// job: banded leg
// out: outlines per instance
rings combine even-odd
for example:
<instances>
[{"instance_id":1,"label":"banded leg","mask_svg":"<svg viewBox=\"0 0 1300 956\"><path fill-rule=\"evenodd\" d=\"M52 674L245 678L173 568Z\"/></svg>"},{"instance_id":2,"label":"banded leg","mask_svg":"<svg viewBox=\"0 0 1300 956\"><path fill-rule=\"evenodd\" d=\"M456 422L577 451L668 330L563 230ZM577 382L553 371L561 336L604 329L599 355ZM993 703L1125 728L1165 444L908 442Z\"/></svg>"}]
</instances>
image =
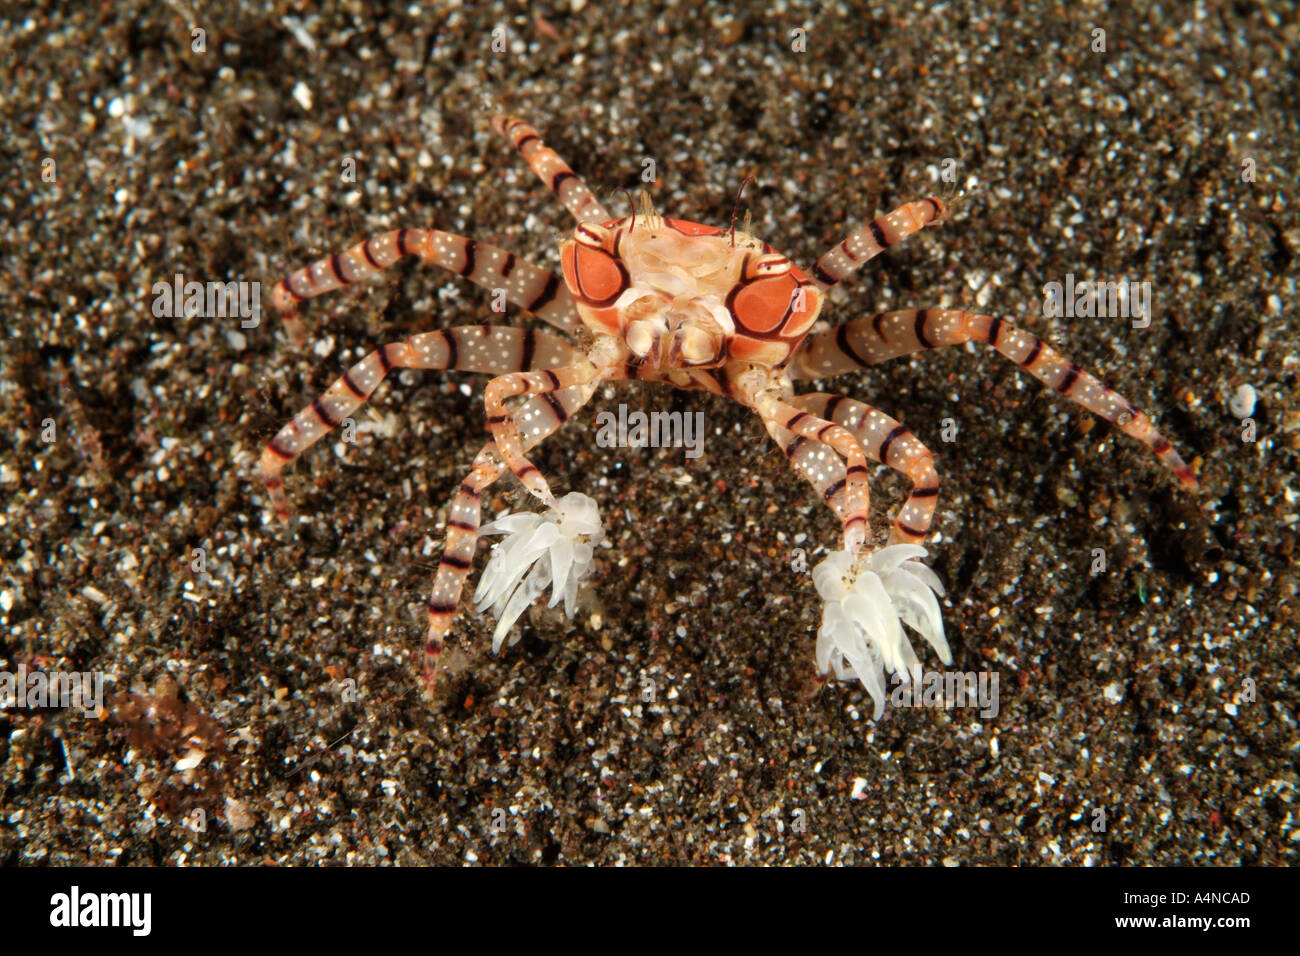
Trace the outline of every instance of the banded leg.
<instances>
[{"instance_id":1,"label":"banded leg","mask_svg":"<svg viewBox=\"0 0 1300 956\"><path fill-rule=\"evenodd\" d=\"M855 434L869 458L905 475L913 483L911 493L896 517L890 534L890 543L920 544L930 532L937 500L939 481L933 462L933 455L908 429L893 418L866 404L836 394L817 393L796 396L793 405L844 427ZM834 507L832 497L839 489L833 483L821 491L825 500Z\"/></svg>"},{"instance_id":2,"label":"banded leg","mask_svg":"<svg viewBox=\"0 0 1300 956\"><path fill-rule=\"evenodd\" d=\"M889 312L850 321L836 329L809 337L792 370L792 378L824 378L921 350L976 341L987 343L1007 358L1056 391L1148 446L1187 489L1195 489L1198 483L1190 468L1154 426L1150 418L1133 404L1031 334L1000 318L959 310L926 309Z\"/></svg>"},{"instance_id":3,"label":"banded leg","mask_svg":"<svg viewBox=\"0 0 1300 956\"><path fill-rule=\"evenodd\" d=\"M298 303L360 281L373 279L405 256L413 255L491 290L503 290L506 300L531 312L562 331L573 334L582 324L567 289L558 276L495 246L438 230L400 229L378 235L296 271L275 285L271 300L295 343L301 345L306 338L296 313Z\"/></svg>"},{"instance_id":4,"label":"banded leg","mask_svg":"<svg viewBox=\"0 0 1300 956\"><path fill-rule=\"evenodd\" d=\"M594 385L600 381L625 379L636 374L636 369L625 364L629 354L627 347L616 336L602 335L577 362L566 367L501 375L487 384L484 395L487 425L493 436L499 455L528 491L552 508L556 502L545 479L537 468L525 456L517 423L505 403L509 399L538 395L544 396L562 389L577 386Z\"/></svg>"},{"instance_id":5,"label":"banded leg","mask_svg":"<svg viewBox=\"0 0 1300 956\"><path fill-rule=\"evenodd\" d=\"M577 222L592 221L603 223L614 218L600 203L569 166L551 149L545 146L537 130L521 119L504 115L496 115L491 120L492 129L509 138L525 160L540 179L565 206Z\"/></svg>"},{"instance_id":6,"label":"banded leg","mask_svg":"<svg viewBox=\"0 0 1300 956\"><path fill-rule=\"evenodd\" d=\"M845 467L842 459L830 446L818 441L804 439L783 427L774 420L765 420L764 424L771 438L788 458L793 469L811 485L821 498L843 522L845 489L847 480Z\"/></svg>"},{"instance_id":7,"label":"banded leg","mask_svg":"<svg viewBox=\"0 0 1300 956\"><path fill-rule=\"evenodd\" d=\"M899 243L927 226L938 225L948 218L950 211L946 203L934 196L903 205L848 236L823 255L812 269L813 278L825 289L836 285L884 250Z\"/></svg>"},{"instance_id":8,"label":"banded leg","mask_svg":"<svg viewBox=\"0 0 1300 956\"><path fill-rule=\"evenodd\" d=\"M580 364L534 372L513 373L495 378L486 386L484 397L488 427L492 434L499 455L528 491L552 508L556 502L544 476L526 456L517 422L505 403L507 399L524 396L546 396L563 389L575 387L593 387L601 376L599 368L587 360Z\"/></svg>"},{"instance_id":9,"label":"banded leg","mask_svg":"<svg viewBox=\"0 0 1300 956\"><path fill-rule=\"evenodd\" d=\"M827 471L825 462L817 454L817 449L805 449L804 444L817 443L832 448L844 458L843 506L838 511L842 524L845 550L856 554L867 539L869 510L868 470L864 451L854 434L843 426L777 399L766 397L754 405L769 433L800 471L815 474L814 487L839 475L838 471ZM786 444L782 442L782 434L792 436ZM835 488L831 492L832 497L841 490Z\"/></svg>"},{"instance_id":10,"label":"banded leg","mask_svg":"<svg viewBox=\"0 0 1300 956\"><path fill-rule=\"evenodd\" d=\"M445 547L434 580L431 596L427 606L429 626L424 645L423 670L426 688L432 690L436 680L444 641L452 626L462 590L474 557L479 535L482 496L506 469L505 464L496 452L495 443L489 442L476 457L470 473L459 487L450 507ZM582 387L568 388L527 399L517 413L524 426L523 448L530 449L553 433L591 398L595 390L595 384Z\"/></svg>"},{"instance_id":11,"label":"banded leg","mask_svg":"<svg viewBox=\"0 0 1300 956\"><path fill-rule=\"evenodd\" d=\"M259 462L273 509L282 520L289 516L280 471L312 445L321 439L365 402L392 368L442 369L499 375L517 370L564 366L573 360L573 347L555 335L527 329L499 326L467 326L418 334L398 343L383 346L362 359L280 430L267 444Z\"/></svg>"}]
</instances>

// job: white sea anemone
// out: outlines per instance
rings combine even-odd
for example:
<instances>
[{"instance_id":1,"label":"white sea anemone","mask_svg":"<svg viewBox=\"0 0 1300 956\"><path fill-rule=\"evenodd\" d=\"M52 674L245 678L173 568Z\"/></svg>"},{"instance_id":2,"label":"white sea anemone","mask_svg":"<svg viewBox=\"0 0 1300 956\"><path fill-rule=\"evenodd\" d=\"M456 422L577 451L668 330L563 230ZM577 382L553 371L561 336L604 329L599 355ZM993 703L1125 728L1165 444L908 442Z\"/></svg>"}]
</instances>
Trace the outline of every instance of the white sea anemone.
<instances>
[{"instance_id":1,"label":"white sea anemone","mask_svg":"<svg viewBox=\"0 0 1300 956\"><path fill-rule=\"evenodd\" d=\"M876 720L883 714L886 696L884 674L898 674L904 682L920 682L921 664L901 626L904 622L924 637L946 665L952 663L952 655L944 635L942 617L935 594L944 595L939 577L928 567L913 560L927 555L925 549L917 545L896 543L859 558L855 574L853 557L846 551L833 552L813 570L813 581L825 604L815 655L820 674L833 670L837 679L859 679L874 701Z\"/></svg>"},{"instance_id":2,"label":"white sea anemone","mask_svg":"<svg viewBox=\"0 0 1300 956\"><path fill-rule=\"evenodd\" d=\"M508 535L494 546L475 593L474 601L480 611L490 607L499 621L493 635L493 651L499 651L507 633L530 604L549 586L553 592L548 606L553 607L563 598L566 614L571 618L575 612L578 585L590 572L594 562L594 548L604 537L596 501L587 496L574 491L559 499L556 506L545 513L516 513L503 516L481 527L480 534L504 534ZM518 640L517 633L510 643Z\"/></svg>"}]
</instances>

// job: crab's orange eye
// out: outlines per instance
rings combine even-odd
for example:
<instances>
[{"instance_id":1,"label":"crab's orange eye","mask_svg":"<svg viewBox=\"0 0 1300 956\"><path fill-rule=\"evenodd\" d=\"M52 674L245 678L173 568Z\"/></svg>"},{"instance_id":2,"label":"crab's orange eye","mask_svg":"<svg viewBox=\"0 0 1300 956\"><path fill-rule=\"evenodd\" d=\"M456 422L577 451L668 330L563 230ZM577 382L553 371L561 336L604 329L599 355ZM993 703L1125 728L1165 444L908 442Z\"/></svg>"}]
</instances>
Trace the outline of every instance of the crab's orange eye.
<instances>
[{"instance_id":1,"label":"crab's orange eye","mask_svg":"<svg viewBox=\"0 0 1300 956\"><path fill-rule=\"evenodd\" d=\"M601 248L595 248L579 243L566 244L562 252L564 271L571 281L571 290L577 298L585 304L597 308L605 308L612 305L629 285L629 278L625 268L617 258Z\"/></svg>"},{"instance_id":2,"label":"crab's orange eye","mask_svg":"<svg viewBox=\"0 0 1300 956\"><path fill-rule=\"evenodd\" d=\"M777 332L798 304L799 283L789 273L789 265L787 261L784 274L758 278L738 287L731 295L728 302L733 318L737 326L750 332L762 334Z\"/></svg>"},{"instance_id":3,"label":"crab's orange eye","mask_svg":"<svg viewBox=\"0 0 1300 956\"><path fill-rule=\"evenodd\" d=\"M769 254L757 257L747 264L747 278L758 278L785 275L791 271L792 264L788 258L779 254Z\"/></svg>"},{"instance_id":4,"label":"crab's orange eye","mask_svg":"<svg viewBox=\"0 0 1300 956\"><path fill-rule=\"evenodd\" d=\"M602 249L607 247L611 233L602 226L588 223L579 223L575 230L575 237L579 243L588 248Z\"/></svg>"}]
</instances>

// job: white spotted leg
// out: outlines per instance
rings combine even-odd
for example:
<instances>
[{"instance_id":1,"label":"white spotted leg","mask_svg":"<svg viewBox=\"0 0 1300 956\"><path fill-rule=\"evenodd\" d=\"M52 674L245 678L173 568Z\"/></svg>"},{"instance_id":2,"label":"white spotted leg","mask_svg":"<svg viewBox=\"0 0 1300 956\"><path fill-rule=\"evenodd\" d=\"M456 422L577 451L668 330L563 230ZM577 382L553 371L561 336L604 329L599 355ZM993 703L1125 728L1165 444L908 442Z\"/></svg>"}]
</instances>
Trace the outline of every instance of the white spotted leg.
<instances>
[{"instance_id":1,"label":"white spotted leg","mask_svg":"<svg viewBox=\"0 0 1300 956\"><path fill-rule=\"evenodd\" d=\"M869 459L885 465L907 477L912 485L912 491L894 520L889 544L923 542L931 527L938 496L939 479L933 463L933 455L907 428L891 417L868 405L837 394L817 393L796 396L793 405L849 429L857 437ZM823 467L814 469L817 479L810 479L825 501L839 512L835 502L844 485L843 475L829 472Z\"/></svg>"},{"instance_id":2,"label":"white spotted leg","mask_svg":"<svg viewBox=\"0 0 1300 956\"><path fill-rule=\"evenodd\" d=\"M959 310L924 309L888 312L853 320L838 328L809 337L792 367L792 377L799 379L826 378L917 351L975 341L986 343L1037 379L1150 448L1188 490L1197 488L1197 480L1189 467L1143 411L1115 391L1028 332L1000 318Z\"/></svg>"},{"instance_id":3,"label":"white spotted leg","mask_svg":"<svg viewBox=\"0 0 1300 956\"><path fill-rule=\"evenodd\" d=\"M823 289L834 286L848 278L871 259L892 246L897 245L927 226L937 226L946 220L950 214L948 205L936 197L927 198L907 203L884 216L878 218L844 238L821 257L811 270L812 276Z\"/></svg>"},{"instance_id":4,"label":"white spotted leg","mask_svg":"<svg viewBox=\"0 0 1300 956\"><path fill-rule=\"evenodd\" d=\"M280 471L341 423L371 396L382 380L394 368L433 369L474 372L497 375L513 371L566 365L573 360L573 348L558 336L533 330L500 326L468 326L417 334L402 342L385 345L366 356L298 414L266 444L259 464L275 515L286 520L289 511Z\"/></svg>"},{"instance_id":5,"label":"white spotted leg","mask_svg":"<svg viewBox=\"0 0 1300 956\"><path fill-rule=\"evenodd\" d=\"M445 547L435 577L427 611L429 625L424 645L423 672L426 689L431 693L436 683L444 642L453 624L464 584L472 564L479 536L482 498L486 491L505 471L506 467L493 442L489 442L478 454L468 475L458 488L450 506ZM567 388L528 398L520 407L517 414L524 427L523 448L530 449L553 433L591 398L595 390L594 385Z\"/></svg>"},{"instance_id":6,"label":"white spotted leg","mask_svg":"<svg viewBox=\"0 0 1300 956\"><path fill-rule=\"evenodd\" d=\"M827 463L817 458L816 444L831 448L843 458L844 464L835 466L843 469L844 480L830 495L842 495L842 506L836 509L841 519L845 549L855 555L867 541L870 504L866 455L856 436L844 426L768 395L758 395L751 405L759 415L770 434L790 460L820 475L831 473L826 470ZM814 480L815 488L822 479Z\"/></svg>"},{"instance_id":7,"label":"white spotted leg","mask_svg":"<svg viewBox=\"0 0 1300 956\"><path fill-rule=\"evenodd\" d=\"M296 312L300 302L359 282L372 280L405 256L413 255L491 290L502 290L506 301L526 309L562 331L571 334L582 326L567 288L557 275L495 246L438 230L398 229L367 239L343 252L328 256L290 274L273 288L271 299L293 341L300 346L306 337Z\"/></svg>"},{"instance_id":8,"label":"white spotted leg","mask_svg":"<svg viewBox=\"0 0 1300 956\"><path fill-rule=\"evenodd\" d=\"M545 478L540 471L525 455L517 420L506 404L507 400L554 393L562 389L594 385L601 381L627 378L636 373L625 365L628 349L615 336L600 336L586 356L569 366L501 375L488 383L484 395L487 425L493 436L498 453L526 489L549 507L555 507L556 501Z\"/></svg>"},{"instance_id":9,"label":"white spotted leg","mask_svg":"<svg viewBox=\"0 0 1300 956\"><path fill-rule=\"evenodd\" d=\"M538 131L523 120L507 115L498 115L491 118L491 125L494 130L510 139L516 148L538 177L565 206L576 221L604 223L613 218L566 162L553 150L545 146Z\"/></svg>"}]
</instances>

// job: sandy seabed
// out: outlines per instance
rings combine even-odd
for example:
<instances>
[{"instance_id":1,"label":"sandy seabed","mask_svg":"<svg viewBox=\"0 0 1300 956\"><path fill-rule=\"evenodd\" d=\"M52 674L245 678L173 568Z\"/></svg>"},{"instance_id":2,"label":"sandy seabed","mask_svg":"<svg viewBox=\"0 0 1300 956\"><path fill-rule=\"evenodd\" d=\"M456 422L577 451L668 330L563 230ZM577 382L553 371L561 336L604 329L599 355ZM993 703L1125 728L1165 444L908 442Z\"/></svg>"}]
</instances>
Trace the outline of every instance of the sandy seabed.
<instances>
[{"instance_id":1,"label":"sandy seabed","mask_svg":"<svg viewBox=\"0 0 1300 956\"><path fill-rule=\"evenodd\" d=\"M0 24L0 152L6 161L0 397L0 667L100 673L119 695L101 720L71 710L8 708L0 715L0 863L790 863L1274 864L1295 862L1297 409L1297 22L1278 5L1024 4L1014 13L911 4L623 5L616 19L593 4L443 6L392 14L361 3L212 5L197 23L153 3L47 4ZM355 445L322 442L286 473L292 523L271 520L255 463L274 431L373 347L419 331L494 319L486 291L408 261L374 284L308 303L309 347L295 350L277 321L156 316L154 283L186 279L263 283L389 227L430 226L496 243L554 269L568 216L486 121L493 101L529 120L613 209L655 161L654 201L665 214L726 226L742 178L753 230L804 265L872 217L932 191L954 198L954 218L881 257L830 297L827 321L922 305L979 309L1023 324L1145 409L1199 472L1200 495L1183 494L1145 450L982 347L933 350L828 383L901 419L935 452L942 483L930 561L948 588L944 617L958 670L996 672L1001 693L996 717L967 708L891 708L879 723L860 685L812 686L820 602L803 566L837 544L837 524L745 409L721 399L631 384L605 390L535 457L558 491L583 490L600 503L609 540L578 619L535 608L503 656L488 652L492 621L462 611L456 667L431 706L413 692L428 588L452 493L484 439L480 379L437 373L396 373L367 406ZM705 414L703 455L598 446L594 416L617 405ZM1153 321L1043 317L1043 286L1066 278L1150 281ZM899 477L872 479L880 531L907 491ZM497 485L486 512L529 506L513 479ZM1253 442L1232 398L1252 387Z\"/></svg>"}]
</instances>

